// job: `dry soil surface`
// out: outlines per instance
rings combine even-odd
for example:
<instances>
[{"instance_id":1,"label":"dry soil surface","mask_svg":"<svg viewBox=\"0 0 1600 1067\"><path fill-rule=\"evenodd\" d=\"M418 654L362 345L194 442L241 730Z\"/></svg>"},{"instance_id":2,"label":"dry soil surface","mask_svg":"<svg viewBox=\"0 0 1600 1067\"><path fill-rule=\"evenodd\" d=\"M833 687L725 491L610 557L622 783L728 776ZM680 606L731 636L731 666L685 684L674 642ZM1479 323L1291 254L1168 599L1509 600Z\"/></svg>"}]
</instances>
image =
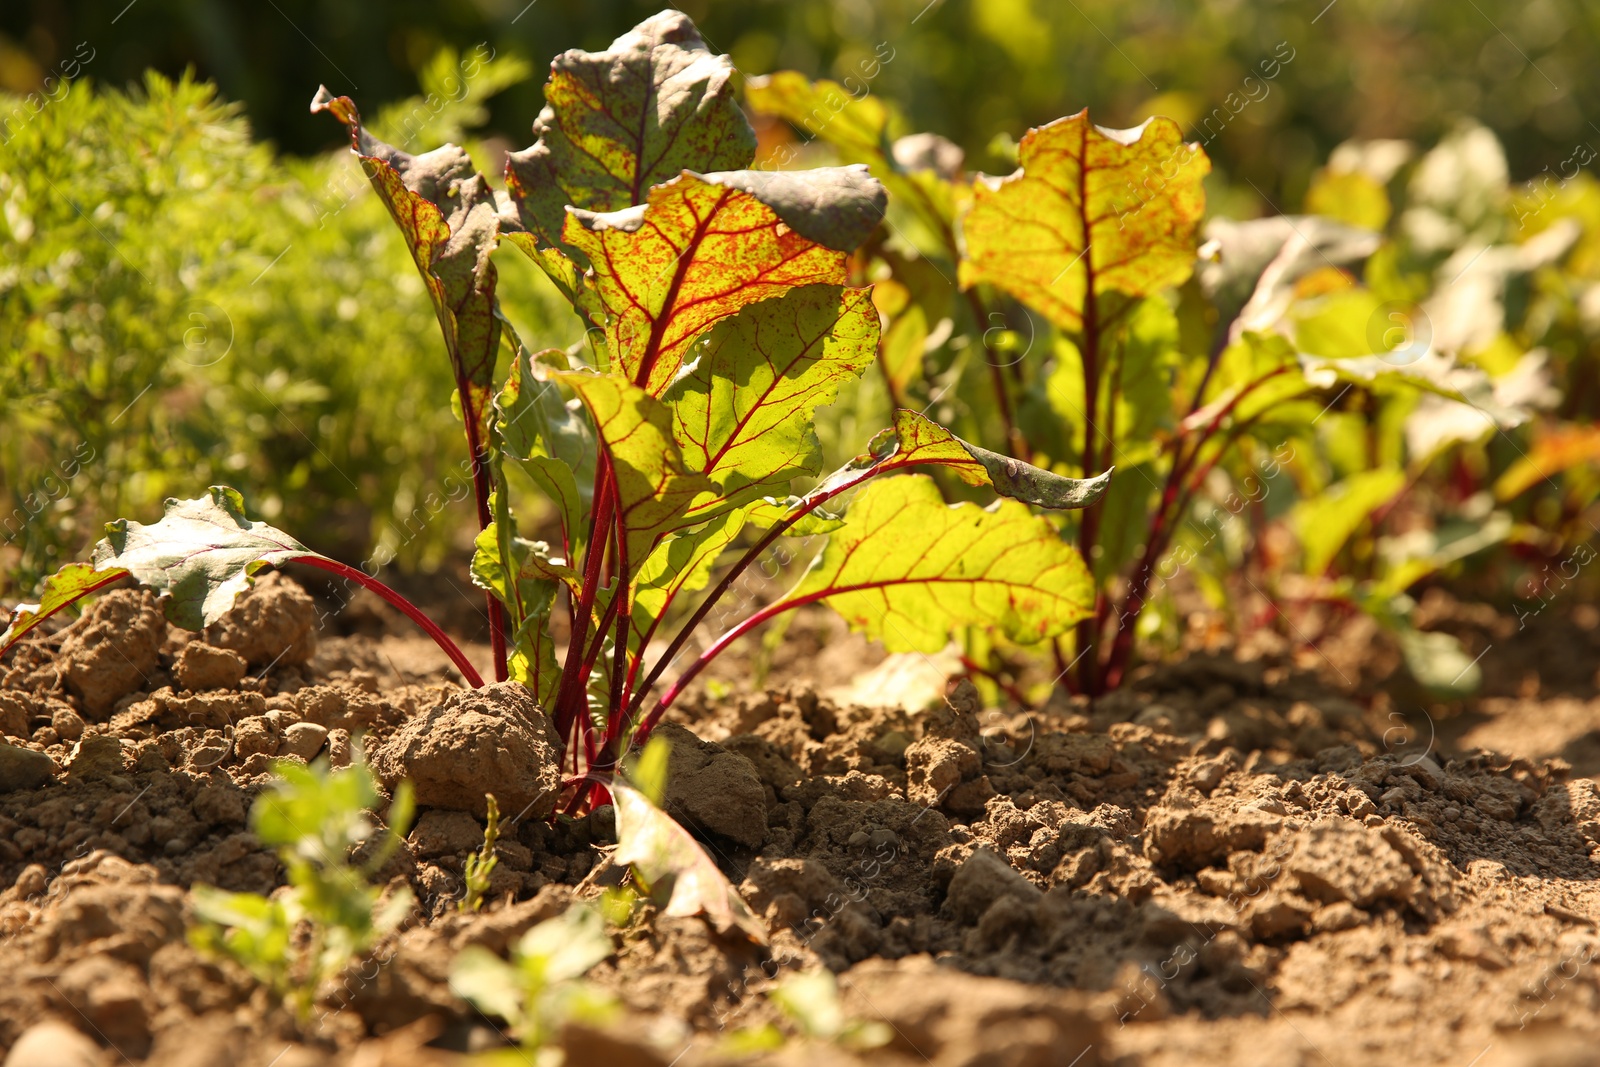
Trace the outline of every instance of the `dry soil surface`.
<instances>
[{"instance_id":1,"label":"dry soil surface","mask_svg":"<svg viewBox=\"0 0 1600 1067\"><path fill-rule=\"evenodd\" d=\"M720 1038L736 1027L784 1021L761 994L792 969L833 969L850 1014L891 1024L892 1042L858 1062L950 1065L1579 1064L1600 1058L1600 881L1598 611L1584 605L1526 628L1447 600L1426 605L1435 627L1458 632L1489 669L1484 697L1460 708L1404 708L1371 679L1389 651L1358 625L1306 649L1202 651L1142 671L1130 688L1094 703L1064 698L1034 712L983 708L968 687L917 713L823 696L793 664L778 688L691 701L670 729L674 770L668 800L773 931L768 948L716 933L704 920L645 914L617 937L618 953L592 974L630 1007L624 1026L564 1034L569 1063L720 1064ZM0 1049L11 1067L137 1063L189 1066L448 1063L501 1042L500 1028L449 994L449 961L468 943L501 951L524 930L617 879L606 818L551 818L554 739L537 708L513 693L465 694L424 640L392 635L317 638L316 605L291 581L267 578L223 625L200 637L169 629L146 593L113 592L68 629L24 644L0 669ZM424 810L384 879L413 888L419 907L405 928L323 994L314 1026L300 1029L246 973L189 947L187 888L195 882L266 893L283 883L280 865L246 832L247 811L274 758L350 760L363 743L382 777L416 777ZM458 915L462 861L481 844L483 790L499 794L508 817L487 909ZM857 1063L851 1052L794 1040L761 1063Z\"/></svg>"}]
</instances>

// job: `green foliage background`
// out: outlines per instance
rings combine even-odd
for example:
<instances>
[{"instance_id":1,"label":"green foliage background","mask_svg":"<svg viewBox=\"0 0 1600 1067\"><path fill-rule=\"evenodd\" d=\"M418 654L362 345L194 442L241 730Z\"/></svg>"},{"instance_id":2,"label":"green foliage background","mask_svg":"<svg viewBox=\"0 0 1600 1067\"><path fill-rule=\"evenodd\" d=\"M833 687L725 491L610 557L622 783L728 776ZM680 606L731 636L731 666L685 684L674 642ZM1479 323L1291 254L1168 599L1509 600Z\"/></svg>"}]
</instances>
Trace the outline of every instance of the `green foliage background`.
<instances>
[{"instance_id":1,"label":"green foliage background","mask_svg":"<svg viewBox=\"0 0 1600 1067\"><path fill-rule=\"evenodd\" d=\"M497 176L500 150L524 145L541 101L543 70L518 67L513 55L542 60L567 47L599 48L658 7L654 2L563 0L400 0L388 4L297 0L247 7L214 0L34 0L0 9L0 186L0 597L15 595L98 536L100 518L155 516L161 498L223 480L242 489L263 516L340 559L388 559L426 570L457 548L469 510L458 424L441 399L451 387L433 318L394 229L343 146L338 125L306 113L318 82L378 110L378 132L414 152L469 135L481 168ZM965 147L970 168L1009 170L1004 138L1087 105L1102 125L1129 126L1155 111L1176 117L1212 157L1211 212L1238 217L1297 210L1328 152L1350 137L1406 137L1428 146L1470 114L1492 128L1507 148L1513 182L1534 178L1600 138L1600 7L1571 0L1192 2L1165 0L702 0L684 5L710 42L750 74L790 68L860 86L903 112L903 131L939 131ZM519 256L497 256L520 332L549 345L569 342L576 327L545 298ZM501 58L464 79L466 56Z\"/></svg>"}]
</instances>

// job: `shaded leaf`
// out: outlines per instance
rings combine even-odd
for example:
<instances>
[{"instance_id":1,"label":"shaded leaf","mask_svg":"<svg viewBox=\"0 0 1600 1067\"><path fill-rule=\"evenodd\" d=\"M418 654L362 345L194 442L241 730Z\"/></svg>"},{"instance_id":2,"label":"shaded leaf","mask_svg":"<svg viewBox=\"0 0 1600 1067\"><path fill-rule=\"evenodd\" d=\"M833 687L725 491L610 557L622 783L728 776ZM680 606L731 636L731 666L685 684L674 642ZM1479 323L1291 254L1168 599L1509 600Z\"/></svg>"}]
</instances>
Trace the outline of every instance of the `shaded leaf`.
<instances>
[{"instance_id":1,"label":"shaded leaf","mask_svg":"<svg viewBox=\"0 0 1600 1067\"><path fill-rule=\"evenodd\" d=\"M705 173L706 181L746 192L765 204L786 224L807 239L837 251L851 252L864 243L884 218L887 202L884 187L872 178L866 166L812 168L804 171L744 170Z\"/></svg>"},{"instance_id":2,"label":"shaded leaf","mask_svg":"<svg viewBox=\"0 0 1600 1067\"><path fill-rule=\"evenodd\" d=\"M562 245L566 205L604 213L643 203L649 190L684 171L746 168L754 158L756 138L738 105L728 81L734 69L728 57L711 54L688 15L669 9L649 18L596 54L572 49L554 59L544 97L546 104L534 125L536 144L508 158L507 177L523 225L551 245Z\"/></svg>"},{"instance_id":3,"label":"shaded leaf","mask_svg":"<svg viewBox=\"0 0 1600 1067\"><path fill-rule=\"evenodd\" d=\"M959 626L995 627L1018 643L1032 643L1060 634L1091 613L1095 586L1081 558L1046 522L1019 503L1000 500L992 511L970 504L946 505L931 478L914 475L874 482L853 502L844 528L831 536L826 549L784 601L797 604L825 598L852 626L893 651L939 651Z\"/></svg>"},{"instance_id":4,"label":"shaded leaf","mask_svg":"<svg viewBox=\"0 0 1600 1067\"><path fill-rule=\"evenodd\" d=\"M715 486L692 504L686 521L699 521L758 497L784 493L793 477L821 472L823 454L812 423L815 410L836 400L842 385L857 378L875 359L879 327L869 290L820 285L801 288L751 306L719 324L691 349L693 360L663 397L672 412L673 431L687 469L704 473Z\"/></svg>"},{"instance_id":5,"label":"shaded leaf","mask_svg":"<svg viewBox=\"0 0 1600 1067\"><path fill-rule=\"evenodd\" d=\"M542 375L551 367L566 367L564 355L555 351L533 354L522 348L512 362L507 380L496 399L496 436L503 456L516 462L556 506L568 557L581 549L582 519L591 503L596 457L595 432L580 403L568 404L556 382Z\"/></svg>"},{"instance_id":6,"label":"shaded leaf","mask_svg":"<svg viewBox=\"0 0 1600 1067\"><path fill-rule=\"evenodd\" d=\"M497 272L490 258L498 239L499 224L494 194L463 148L450 144L416 157L372 138L363 128L355 104L347 97L334 97L321 86L310 108L314 112L328 111L348 127L353 147L369 180L400 229L430 297L449 353L467 428L468 439L475 455L481 452L501 329L494 302Z\"/></svg>"},{"instance_id":7,"label":"shaded leaf","mask_svg":"<svg viewBox=\"0 0 1600 1067\"><path fill-rule=\"evenodd\" d=\"M164 597L165 617L176 625L196 631L221 619L259 570L316 554L288 535L264 523L247 519L241 494L228 487L210 487L209 496L190 500L168 499L162 520L149 526L122 518L107 524L107 537L95 545L92 557L97 572L119 567Z\"/></svg>"},{"instance_id":8,"label":"shaded leaf","mask_svg":"<svg viewBox=\"0 0 1600 1067\"><path fill-rule=\"evenodd\" d=\"M557 591L563 583L576 598L580 578L571 566L553 561L548 544L515 536L503 537L498 519L480 532L476 539L470 572L474 584L493 593L506 606L512 625L508 664L512 679L526 684L541 705L553 700L559 683L559 669L548 625ZM512 560L508 566L504 559L508 551Z\"/></svg>"},{"instance_id":9,"label":"shaded leaf","mask_svg":"<svg viewBox=\"0 0 1600 1067\"><path fill-rule=\"evenodd\" d=\"M746 306L801 286L819 283L843 285L846 255L806 238L767 205L716 176L687 173L650 190L648 203L608 214L574 211L565 223L565 240L585 252L592 264L591 283L607 313L606 337L615 366L631 381L659 397L677 376L691 343L707 329Z\"/></svg>"},{"instance_id":10,"label":"shaded leaf","mask_svg":"<svg viewBox=\"0 0 1600 1067\"><path fill-rule=\"evenodd\" d=\"M638 790L619 782L611 786L615 806L618 844L613 857L615 863L632 865L646 885L655 885L669 876L672 880L671 894L662 913L671 916L690 916L703 913L716 929L726 933L737 927L758 943L767 944L767 931L703 849L677 822L646 799Z\"/></svg>"},{"instance_id":11,"label":"shaded leaf","mask_svg":"<svg viewBox=\"0 0 1600 1067\"><path fill-rule=\"evenodd\" d=\"M1090 124L1087 111L1029 131L1019 145L1020 170L1003 179L980 181L961 227L966 247L958 278L963 288L989 281L1041 313L1063 330L1080 329L1087 299L1116 291L1132 296L1148 296L1189 277L1195 257L1193 234L1205 207L1201 180L1210 170L1210 161L1197 145L1183 143L1177 123L1157 117L1132 130L1109 130Z\"/></svg>"}]
</instances>

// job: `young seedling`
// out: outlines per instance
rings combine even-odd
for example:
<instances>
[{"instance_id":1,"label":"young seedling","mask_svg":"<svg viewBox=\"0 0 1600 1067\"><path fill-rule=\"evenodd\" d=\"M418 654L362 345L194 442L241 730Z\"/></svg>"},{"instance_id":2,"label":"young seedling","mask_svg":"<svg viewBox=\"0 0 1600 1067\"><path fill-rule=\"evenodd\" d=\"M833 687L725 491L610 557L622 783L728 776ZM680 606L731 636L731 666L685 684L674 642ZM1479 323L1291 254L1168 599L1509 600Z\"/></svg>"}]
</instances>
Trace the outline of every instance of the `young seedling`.
<instances>
[{"instance_id":1,"label":"young seedling","mask_svg":"<svg viewBox=\"0 0 1600 1067\"><path fill-rule=\"evenodd\" d=\"M499 812L496 799L491 792L486 795L487 819L483 843L478 852L467 857L463 865L465 893L458 909L464 913L476 912L481 907L483 896L489 887L490 877L498 862L495 846L498 839Z\"/></svg>"},{"instance_id":2,"label":"young seedling","mask_svg":"<svg viewBox=\"0 0 1600 1067\"><path fill-rule=\"evenodd\" d=\"M806 1040L831 1044L853 1051L865 1051L883 1046L892 1039L892 1030L886 1022L852 1018L846 1015L833 973L825 969L792 974L768 993L768 997ZM767 1024L735 1031L725 1043L726 1050L736 1055L775 1050L784 1046L785 1036L776 1026Z\"/></svg>"},{"instance_id":3,"label":"young seedling","mask_svg":"<svg viewBox=\"0 0 1600 1067\"><path fill-rule=\"evenodd\" d=\"M369 882L402 842L414 809L408 782L400 786L388 811L388 826L364 863L354 863L351 854L377 832L369 813L380 799L372 775L363 762L332 772L324 759L309 766L286 760L273 764L280 780L259 797L251 809L251 829L264 844L275 846L288 875L289 891L268 898L252 893L232 893L199 883L191 888L196 924L189 932L192 944L204 951L234 959L288 1004L302 1025L309 1022L319 989L344 971L350 962L399 925L413 907L410 889L401 889L380 902L382 890Z\"/></svg>"},{"instance_id":4,"label":"young seedling","mask_svg":"<svg viewBox=\"0 0 1600 1067\"><path fill-rule=\"evenodd\" d=\"M489 1063L523 1064L547 1062L538 1056L568 1021L602 1025L619 1010L613 997L581 980L588 971L615 952L599 910L587 905L575 905L560 915L535 925L513 945L509 962L480 945L468 945L451 965L450 990L487 1016L505 1020L520 1049L486 1058Z\"/></svg>"}]
</instances>

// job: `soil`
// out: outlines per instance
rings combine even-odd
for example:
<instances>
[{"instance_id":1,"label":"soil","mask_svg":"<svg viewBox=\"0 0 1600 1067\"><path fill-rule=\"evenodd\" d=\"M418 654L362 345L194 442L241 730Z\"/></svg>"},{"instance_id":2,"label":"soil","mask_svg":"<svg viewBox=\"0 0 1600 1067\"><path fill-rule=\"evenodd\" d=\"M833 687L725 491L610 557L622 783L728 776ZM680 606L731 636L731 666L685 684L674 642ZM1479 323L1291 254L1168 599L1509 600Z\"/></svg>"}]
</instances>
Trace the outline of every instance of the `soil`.
<instances>
[{"instance_id":1,"label":"soil","mask_svg":"<svg viewBox=\"0 0 1600 1067\"><path fill-rule=\"evenodd\" d=\"M1458 707L1413 704L1384 637L1357 619L1300 648L1267 630L1231 649L1198 624L1181 656L1140 670L1129 688L1093 703L1063 696L1036 711L984 707L969 683L942 690L946 664L876 655L820 614L801 617L760 692L737 663L676 713L669 809L694 831L773 933L766 948L692 918L644 914L591 976L629 1006L624 1026L563 1032L569 1063L722 1063L721 1038L762 1022L794 1030L761 994L792 969L833 969L849 1016L891 1024L890 1045L865 1054L796 1039L753 1062L974 1065L1443 1064L1476 1066L1592 1063L1600 1034L1600 786L1600 611L1585 603L1523 621L1439 593L1422 603L1426 625L1459 635L1486 669L1483 695ZM136 1063L179 1065L447 1064L503 1043L499 1027L449 994L448 964L469 943L501 951L524 930L616 880L606 819L550 817L553 738L537 706L512 690L466 693L434 646L365 604L358 633L319 636L314 601L290 580L270 577L206 636L168 629L147 593L111 592L69 628L23 643L0 671L0 964L0 1046L10 1067ZM242 969L189 947L187 887L197 882L269 894L284 872L246 830L247 812L275 757L348 761L363 742L382 779L426 782L420 819L382 877L418 897L412 920L321 996L317 1021L301 1030ZM481 844L484 790L527 801L505 811L490 904L477 916L458 913L463 860Z\"/></svg>"}]
</instances>

